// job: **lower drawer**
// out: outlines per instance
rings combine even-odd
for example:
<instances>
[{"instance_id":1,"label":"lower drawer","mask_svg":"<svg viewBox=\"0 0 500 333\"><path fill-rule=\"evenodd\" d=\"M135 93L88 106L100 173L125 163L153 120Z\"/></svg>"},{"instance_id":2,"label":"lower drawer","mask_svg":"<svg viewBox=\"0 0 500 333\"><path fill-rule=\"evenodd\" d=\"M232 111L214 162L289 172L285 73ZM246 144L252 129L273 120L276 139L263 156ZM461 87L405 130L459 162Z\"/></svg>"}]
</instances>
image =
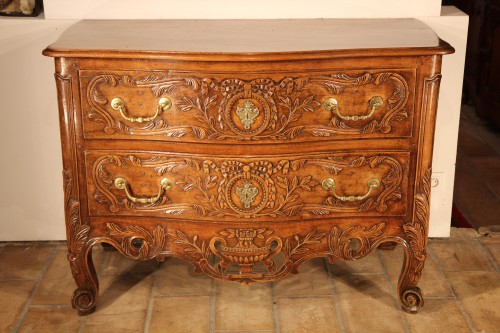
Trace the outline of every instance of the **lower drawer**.
<instances>
[{"instance_id":1,"label":"lower drawer","mask_svg":"<svg viewBox=\"0 0 500 333\"><path fill-rule=\"evenodd\" d=\"M264 157L188 155L166 153L123 151L111 153L107 151L90 151L86 153L88 201L91 216L115 215L142 216L216 221L227 220L241 221L248 220L298 220L342 216L404 216L407 210L408 194L408 168L410 153L403 152L342 153L338 152L303 155L291 155Z\"/></svg>"}]
</instances>

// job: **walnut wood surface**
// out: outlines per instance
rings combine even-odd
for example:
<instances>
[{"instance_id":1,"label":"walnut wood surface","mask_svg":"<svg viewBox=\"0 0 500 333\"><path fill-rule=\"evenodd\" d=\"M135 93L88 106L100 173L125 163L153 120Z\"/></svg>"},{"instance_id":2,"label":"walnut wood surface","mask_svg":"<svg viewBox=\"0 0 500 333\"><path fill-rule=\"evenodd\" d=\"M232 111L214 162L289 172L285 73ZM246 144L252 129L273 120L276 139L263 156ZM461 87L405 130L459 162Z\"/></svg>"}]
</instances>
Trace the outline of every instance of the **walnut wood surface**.
<instances>
[{"instance_id":1,"label":"walnut wood surface","mask_svg":"<svg viewBox=\"0 0 500 333\"><path fill-rule=\"evenodd\" d=\"M396 54L401 55L445 54L450 52L450 46L439 39L429 27L415 19L318 19L314 20L137 20L130 21L116 20L111 21L99 20L82 21L69 28L61 38L45 50L45 55L99 58L103 56L110 58L139 58L192 60L196 59L236 61L243 60L252 61L260 61L263 55L275 59L316 59L324 57L340 57L355 53L366 55L379 54L392 55Z\"/></svg>"},{"instance_id":2,"label":"walnut wood surface","mask_svg":"<svg viewBox=\"0 0 500 333\"><path fill-rule=\"evenodd\" d=\"M326 257L331 261L361 259L384 242L398 242L406 252L397 290L403 310L414 313L423 305L423 294L417 286L426 257L433 138L442 55L453 50L416 20L358 21L313 20L287 21L220 21L83 22L74 26L44 53L55 57L63 157L68 257L77 288L71 302L82 316L94 311L98 295L98 282L91 258L92 245L105 242L114 246L125 256L139 260L162 260L173 255L191 262L197 271L218 279L246 283L275 280L297 272L301 263L315 257ZM158 109L159 98L170 98L171 108ZM339 108L328 108L328 98L336 98ZM121 109L111 102L118 97L125 103ZM372 109L375 96L383 102ZM374 35L380 36L378 46L373 46Z\"/></svg>"},{"instance_id":3,"label":"walnut wood surface","mask_svg":"<svg viewBox=\"0 0 500 333\"><path fill-rule=\"evenodd\" d=\"M212 143L239 143L266 142L343 140L347 138L366 138L411 137L414 114L414 92L408 88L415 85L416 69L397 68L388 70L356 70L278 73L272 72L249 75L238 75L233 77L218 73L186 73L175 70L165 71L80 71L80 82L83 112L90 116L84 118L84 136L89 139L107 138ZM126 105L126 117L151 117L155 114L160 97L168 97L173 103L172 108L157 115L153 122L132 123L111 107L110 101L116 97L122 98ZM236 114L237 108L243 108L243 101L250 101L253 108L260 109L261 115L252 123L251 130L247 130ZM356 121L349 120L345 117L364 116L370 113L368 101L377 95L386 102L368 118ZM339 103L338 111L327 111L323 102L329 97L335 97Z\"/></svg>"}]
</instances>

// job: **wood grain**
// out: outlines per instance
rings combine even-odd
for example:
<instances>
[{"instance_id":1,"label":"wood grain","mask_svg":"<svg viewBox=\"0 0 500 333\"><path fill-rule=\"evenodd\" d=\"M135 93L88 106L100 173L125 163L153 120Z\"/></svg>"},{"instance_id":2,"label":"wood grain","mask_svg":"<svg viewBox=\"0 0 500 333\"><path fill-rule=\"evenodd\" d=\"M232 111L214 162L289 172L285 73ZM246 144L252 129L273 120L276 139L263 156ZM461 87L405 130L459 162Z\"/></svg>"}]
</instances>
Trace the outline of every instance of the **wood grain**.
<instances>
[{"instance_id":1,"label":"wood grain","mask_svg":"<svg viewBox=\"0 0 500 333\"><path fill-rule=\"evenodd\" d=\"M267 55L268 58L289 60L310 58L339 57L350 55L354 51L359 54L370 55L375 52L387 55L445 54L451 52L451 47L439 39L431 29L417 19L368 19L317 19L313 20L146 20L81 21L67 30L60 39L45 50L46 55L54 56L126 58L140 58L193 60L197 59L235 61L247 60L261 61L260 56Z\"/></svg>"},{"instance_id":2,"label":"wood grain","mask_svg":"<svg viewBox=\"0 0 500 333\"><path fill-rule=\"evenodd\" d=\"M93 312L98 300L98 279L91 260L92 245L109 242L123 255L136 260L160 260L173 256L192 262L195 270L217 279L247 284L275 280L297 273L300 265L311 258L325 257L333 261L362 259L384 242L402 243L405 255L397 289L402 309L415 314L423 304L422 292L417 286L426 258L432 150L442 55L454 51L448 44L439 40L429 28L414 19L390 20L175 21L82 21L67 31L60 40L45 50L43 54L55 57L64 168L68 258L77 287L71 303L81 316ZM173 106L164 110L157 107L160 98L169 98ZM111 103L117 97L125 102L119 109ZM336 109L326 102L336 99Z\"/></svg>"}]
</instances>

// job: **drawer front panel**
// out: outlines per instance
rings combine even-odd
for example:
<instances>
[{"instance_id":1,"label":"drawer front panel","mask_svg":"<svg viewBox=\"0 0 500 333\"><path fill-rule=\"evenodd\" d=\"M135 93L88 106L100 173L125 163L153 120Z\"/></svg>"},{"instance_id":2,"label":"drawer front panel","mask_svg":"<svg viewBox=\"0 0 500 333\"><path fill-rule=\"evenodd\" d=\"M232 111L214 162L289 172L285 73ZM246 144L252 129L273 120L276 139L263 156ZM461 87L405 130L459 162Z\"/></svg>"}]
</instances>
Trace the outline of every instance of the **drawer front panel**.
<instances>
[{"instance_id":1,"label":"drawer front panel","mask_svg":"<svg viewBox=\"0 0 500 333\"><path fill-rule=\"evenodd\" d=\"M139 139L209 143L262 142L287 142L316 141L362 137L367 138L410 137L412 133L414 102L415 69L389 69L373 71L357 70L310 73L226 74L130 71L103 72L86 70L80 71L84 134L87 139Z\"/></svg>"},{"instance_id":2,"label":"drawer front panel","mask_svg":"<svg viewBox=\"0 0 500 333\"><path fill-rule=\"evenodd\" d=\"M255 158L226 156L217 157L161 153L125 152L97 152L86 153L89 208L92 216L106 215L155 216L160 217L218 221L222 219L239 221L312 219L341 216L404 216L407 210L409 153L404 152L384 153L328 153Z\"/></svg>"}]
</instances>

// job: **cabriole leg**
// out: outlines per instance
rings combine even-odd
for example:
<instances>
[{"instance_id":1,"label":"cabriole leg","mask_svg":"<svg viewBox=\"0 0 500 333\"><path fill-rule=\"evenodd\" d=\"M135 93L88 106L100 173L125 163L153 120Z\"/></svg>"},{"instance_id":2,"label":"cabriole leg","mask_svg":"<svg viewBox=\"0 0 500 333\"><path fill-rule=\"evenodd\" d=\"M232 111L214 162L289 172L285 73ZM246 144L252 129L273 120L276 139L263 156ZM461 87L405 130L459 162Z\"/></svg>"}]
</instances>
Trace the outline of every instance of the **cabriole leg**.
<instances>
[{"instance_id":1,"label":"cabriole leg","mask_svg":"<svg viewBox=\"0 0 500 333\"><path fill-rule=\"evenodd\" d=\"M406 312L411 313L417 313L420 308L424 305L424 300L422 291L417 285L424 267L425 258L424 254L415 253L410 246L405 242L403 243L404 253L404 261L398 284L398 292L401 304L401 308Z\"/></svg>"},{"instance_id":2,"label":"cabriole leg","mask_svg":"<svg viewBox=\"0 0 500 333\"><path fill-rule=\"evenodd\" d=\"M82 316L88 315L94 312L98 294L98 281L95 269L93 264L91 252L91 245L85 251L80 253L75 257L68 256L73 274L77 287L72 296L72 307L77 310L79 315Z\"/></svg>"}]
</instances>

